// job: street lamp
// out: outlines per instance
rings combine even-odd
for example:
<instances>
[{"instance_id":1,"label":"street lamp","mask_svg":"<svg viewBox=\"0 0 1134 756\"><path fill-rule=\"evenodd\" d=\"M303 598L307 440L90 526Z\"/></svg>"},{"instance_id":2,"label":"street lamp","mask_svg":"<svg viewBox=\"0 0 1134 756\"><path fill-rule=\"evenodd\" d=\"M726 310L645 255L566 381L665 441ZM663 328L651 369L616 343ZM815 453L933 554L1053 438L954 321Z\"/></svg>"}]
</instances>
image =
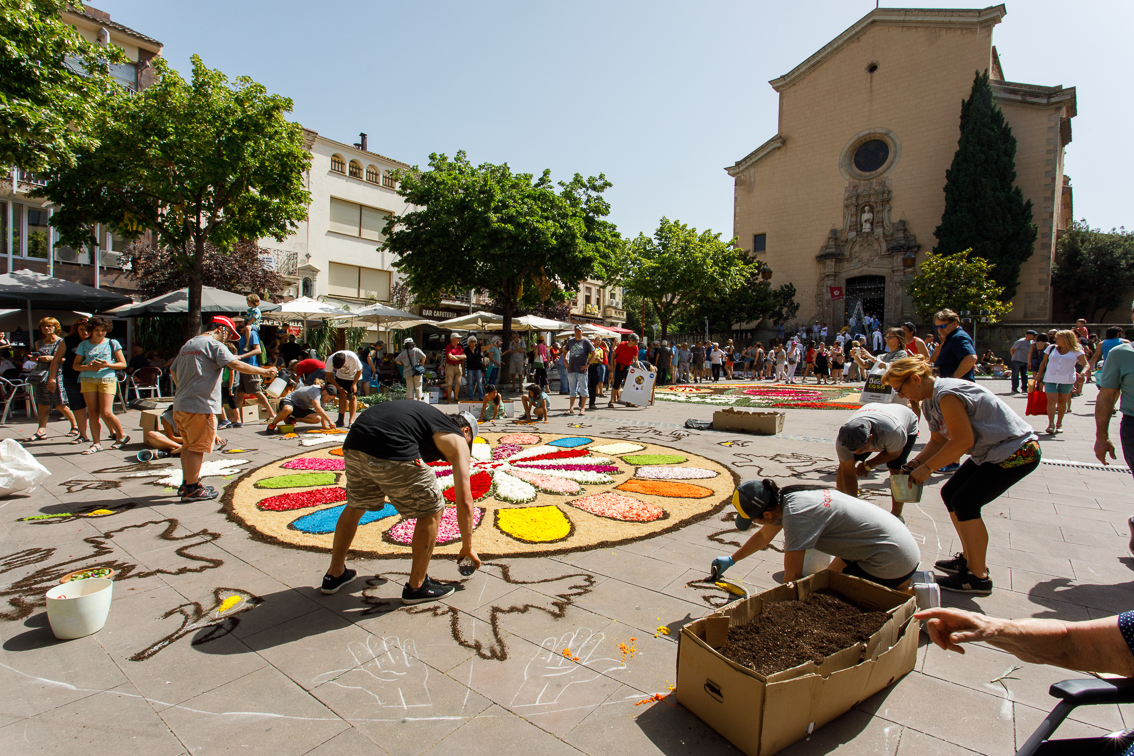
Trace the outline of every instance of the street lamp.
<instances>
[{"instance_id":1,"label":"street lamp","mask_svg":"<svg viewBox=\"0 0 1134 756\"><path fill-rule=\"evenodd\" d=\"M773 272L771 268L765 265L762 269L760 274L762 279L766 282L772 278Z\"/></svg>"}]
</instances>

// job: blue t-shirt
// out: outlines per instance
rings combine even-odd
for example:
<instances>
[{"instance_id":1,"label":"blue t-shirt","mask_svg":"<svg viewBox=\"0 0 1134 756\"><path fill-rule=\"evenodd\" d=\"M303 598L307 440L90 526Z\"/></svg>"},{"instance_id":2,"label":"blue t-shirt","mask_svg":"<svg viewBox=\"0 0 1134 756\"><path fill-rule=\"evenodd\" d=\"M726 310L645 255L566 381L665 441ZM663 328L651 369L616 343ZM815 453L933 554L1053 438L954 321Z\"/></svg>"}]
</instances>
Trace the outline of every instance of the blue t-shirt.
<instances>
[{"instance_id":1,"label":"blue t-shirt","mask_svg":"<svg viewBox=\"0 0 1134 756\"><path fill-rule=\"evenodd\" d=\"M243 354L251 350L260 346L260 340L257 331L252 330L249 338L242 336L238 343L238 354ZM259 366L259 354L246 357L243 361L254 366Z\"/></svg>"},{"instance_id":2,"label":"blue t-shirt","mask_svg":"<svg viewBox=\"0 0 1134 756\"><path fill-rule=\"evenodd\" d=\"M970 335L965 332L962 328L958 327L946 339L942 345L935 365L941 377L952 378L963 360L970 355L976 356L975 345ZM970 369L967 373L960 377L966 380L975 381L974 369Z\"/></svg>"},{"instance_id":3,"label":"blue t-shirt","mask_svg":"<svg viewBox=\"0 0 1134 756\"><path fill-rule=\"evenodd\" d=\"M1105 360L1113 348L1125 342L1120 338L1112 338L1110 339L1106 339L1101 342L1101 354L1100 359Z\"/></svg>"},{"instance_id":4,"label":"blue t-shirt","mask_svg":"<svg viewBox=\"0 0 1134 756\"><path fill-rule=\"evenodd\" d=\"M82 365L88 365L97 360L101 360L105 362L114 362L116 352L121 350L121 345L116 339L105 339L97 345L91 344L89 340L82 341L75 350L76 354L82 358ZM103 368L93 371L83 371L79 373L79 381L102 381L116 378L115 370L111 368Z\"/></svg>"},{"instance_id":5,"label":"blue t-shirt","mask_svg":"<svg viewBox=\"0 0 1134 756\"><path fill-rule=\"evenodd\" d=\"M1101 375L1097 382L1099 388L1112 389L1119 389L1121 393L1121 410L1124 415L1134 416L1134 347L1130 344L1122 344L1113 348L1105 362Z\"/></svg>"}]
</instances>

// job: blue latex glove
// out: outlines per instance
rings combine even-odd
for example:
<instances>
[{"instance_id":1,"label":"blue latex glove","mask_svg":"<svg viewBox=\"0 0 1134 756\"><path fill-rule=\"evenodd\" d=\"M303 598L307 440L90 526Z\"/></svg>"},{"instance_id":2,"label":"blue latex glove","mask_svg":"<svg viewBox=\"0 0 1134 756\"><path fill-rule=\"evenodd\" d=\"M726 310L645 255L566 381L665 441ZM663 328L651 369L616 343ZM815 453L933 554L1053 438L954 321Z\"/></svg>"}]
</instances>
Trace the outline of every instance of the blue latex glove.
<instances>
[{"instance_id":1,"label":"blue latex glove","mask_svg":"<svg viewBox=\"0 0 1134 756\"><path fill-rule=\"evenodd\" d=\"M711 567L711 576L713 581L719 580L723 575L725 571L735 564L734 560L731 557L725 556L714 558Z\"/></svg>"}]
</instances>

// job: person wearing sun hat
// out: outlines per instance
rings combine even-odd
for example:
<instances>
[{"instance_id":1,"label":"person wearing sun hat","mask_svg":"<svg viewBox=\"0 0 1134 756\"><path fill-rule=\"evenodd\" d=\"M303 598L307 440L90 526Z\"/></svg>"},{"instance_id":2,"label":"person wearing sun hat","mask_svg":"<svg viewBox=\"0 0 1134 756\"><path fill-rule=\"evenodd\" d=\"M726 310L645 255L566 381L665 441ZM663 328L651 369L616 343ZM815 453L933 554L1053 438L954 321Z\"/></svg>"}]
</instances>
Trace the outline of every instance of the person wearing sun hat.
<instances>
[{"instance_id":1,"label":"person wearing sun hat","mask_svg":"<svg viewBox=\"0 0 1134 756\"><path fill-rule=\"evenodd\" d=\"M782 489L771 479L745 481L736 489L732 498L738 530L747 531L755 521L762 525L732 556L717 557L711 564L711 576L715 580L738 561L767 547L780 531L784 531L784 583L791 582L803 577L804 556L807 549L814 549L835 557L828 569L861 578L898 590L906 590L921 558L918 545L902 521L874 505L822 485L792 485Z\"/></svg>"},{"instance_id":2,"label":"person wearing sun hat","mask_svg":"<svg viewBox=\"0 0 1134 756\"><path fill-rule=\"evenodd\" d=\"M478 421L469 411L452 416L429 404L411 401L396 401L374 405L360 414L344 440L343 453L346 482L346 504L336 524L330 566L322 580L321 593L333 594L356 577L356 571L346 567L346 558L361 519L368 511L381 511L388 503L405 518L416 518L412 547L411 573L402 593L403 604L414 604L437 600L455 592L456 586L432 580L427 574L446 502L435 471L428 463L444 460L450 463L454 472L454 503L462 542L459 559L470 558L477 568L481 562L472 545L474 510L470 481L471 448L479 430Z\"/></svg>"},{"instance_id":3,"label":"person wearing sun hat","mask_svg":"<svg viewBox=\"0 0 1134 756\"><path fill-rule=\"evenodd\" d=\"M231 318L216 315L204 333L186 341L171 365L170 372L176 387L172 408L174 421L182 436L181 459L183 482L177 492L182 502L217 498L218 493L214 488L200 485L200 475L204 454L213 451L217 427L217 415L222 412L221 383L223 369L227 367L237 372L273 379L278 374L275 367L264 368L242 361L224 345L237 337L237 327Z\"/></svg>"}]
</instances>

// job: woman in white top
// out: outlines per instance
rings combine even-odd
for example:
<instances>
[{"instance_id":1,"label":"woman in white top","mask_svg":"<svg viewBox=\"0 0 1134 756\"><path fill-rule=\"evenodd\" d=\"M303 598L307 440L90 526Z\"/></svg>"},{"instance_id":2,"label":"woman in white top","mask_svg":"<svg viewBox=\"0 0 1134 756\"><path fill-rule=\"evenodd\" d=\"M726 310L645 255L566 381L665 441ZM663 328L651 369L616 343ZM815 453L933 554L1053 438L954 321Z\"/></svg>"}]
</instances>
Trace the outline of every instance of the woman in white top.
<instances>
[{"instance_id":1,"label":"woman in white top","mask_svg":"<svg viewBox=\"0 0 1134 756\"><path fill-rule=\"evenodd\" d=\"M1044 390L1049 395L1047 405L1049 424L1046 430L1047 434L1062 433L1062 421L1069 407L1071 391L1077 379L1076 365L1087 366L1087 358L1075 333L1069 329L1056 332L1054 346L1048 348L1042 360L1036 376L1037 383L1044 381Z\"/></svg>"}]
</instances>

